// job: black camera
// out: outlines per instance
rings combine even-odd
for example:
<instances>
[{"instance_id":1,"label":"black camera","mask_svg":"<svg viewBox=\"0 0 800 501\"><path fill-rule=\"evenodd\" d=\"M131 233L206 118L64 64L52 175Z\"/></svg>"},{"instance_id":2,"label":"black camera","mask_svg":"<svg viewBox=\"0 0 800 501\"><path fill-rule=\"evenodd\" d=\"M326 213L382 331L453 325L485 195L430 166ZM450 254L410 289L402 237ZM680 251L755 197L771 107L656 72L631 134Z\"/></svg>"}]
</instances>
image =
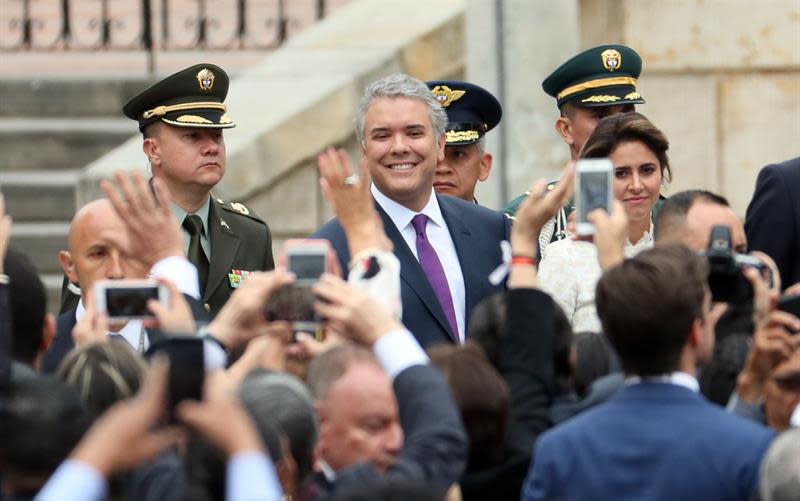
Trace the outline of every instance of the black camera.
<instances>
[{"instance_id":1,"label":"black camera","mask_svg":"<svg viewBox=\"0 0 800 501\"><path fill-rule=\"evenodd\" d=\"M708 282L713 302L742 303L753 300L753 287L743 273L743 269L747 267L756 268L768 282L772 281L765 275L770 271L762 261L755 257L733 252L730 227L723 225L714 225L711 231L708 248L705 254L708 259L710 269Z\"/></svg>"}]
</instances>

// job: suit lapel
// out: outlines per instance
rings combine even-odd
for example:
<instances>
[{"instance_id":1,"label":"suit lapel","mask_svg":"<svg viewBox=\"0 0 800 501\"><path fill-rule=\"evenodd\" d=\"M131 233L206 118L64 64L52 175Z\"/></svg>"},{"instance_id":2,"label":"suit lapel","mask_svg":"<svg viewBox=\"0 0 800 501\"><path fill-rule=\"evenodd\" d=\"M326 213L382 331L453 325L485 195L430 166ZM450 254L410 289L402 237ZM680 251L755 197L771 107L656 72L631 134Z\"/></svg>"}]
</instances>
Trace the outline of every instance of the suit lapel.
<instances>
[{"instance_id":1,"label":"suit lapel","mask_svg":"<svg viewBox=\"0 0 800 501\"><path fill-rule=\"evenodd\" d=\"M475 282L476 277L475 273L469 273L470 270L481 270L481 264L478 259L486 256L478 256L472 241L472 236L469 228L463 221L458 211L446 197L437 197L441 211L449 230L458 258L464 283L465 293L465 323L467 322L469 313L479 300L478 294L481 289Z\"/></svg>"},{"instance_id":2,"label":"suit lapel","mask_svg":"<svg viewBox=\"0 0 800 501\"><path fill-rule=\"evenodd\" d=\"M376 202L375 206L382 219L386 234L394 245L394 252L401 265L400 275L402 280L415 292L425 306L445 331L449 333L452 339L456 339L450 328L444 312L427 278L418 261L410 249L399 230L385 211Z\"/></svg>"},{"instance_id":3,"label":"suit lapel","mask_svg":"<svg viewBox=\"0 0 800 501\"><path fill-rule=\"evenodd\" d=\"M207 302L217 288L224 285L223 281L231 269L232 265L240 244L240 237L231 230L227 223L223 224L222 212L213 198L209 210L209 226L212 258L210 260L208 283L203 295L203 301Z\"/></svg>"}]
</instances>

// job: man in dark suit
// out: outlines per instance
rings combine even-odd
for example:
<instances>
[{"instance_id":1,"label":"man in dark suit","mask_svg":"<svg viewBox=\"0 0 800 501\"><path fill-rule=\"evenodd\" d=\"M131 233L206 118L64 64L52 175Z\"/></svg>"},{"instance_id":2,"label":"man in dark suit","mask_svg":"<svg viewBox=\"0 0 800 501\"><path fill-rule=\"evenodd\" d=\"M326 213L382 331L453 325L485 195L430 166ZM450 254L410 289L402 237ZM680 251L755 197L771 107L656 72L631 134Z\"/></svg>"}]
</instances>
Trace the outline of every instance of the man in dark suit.
<instances>
[{"instance_id":1,"label":"man in dark suit","mask_svg":"<svg viewBox=\"0 0 800 501\"><path fill-rule=\"evenodd\" d=\"M175 284L178 290L187 295L191 306L193 299L199 297L196 267L187 261L183 253L180 230L169 208L169 195L159 180L153 185L164 205L157 206L150 189L139 176L138 195L149 196L149 203L141 205L126 181L125 220L120 215L111 201L102 199L88 203L77 212L72 221L68 240L69 250L59 252L59 261L70 282L79 284L82 295L76 307L61 314L57 320L56 336L42 360L42 371L53 372L64 357L75 345L72 334L75 325L88 315L86 320L91 324L94 311L94 287L98 280L142 279L148 276L167 278ZM140 320L132 320L120 325L110 325L108 334L122 337L134 349L141 352L164 336L160 331L144 328ZM192 316L203 319L205 311L195 301Z\"/></svg>"},{"instance_id":2,"label":"man in dark suit","mask_svg":"<svg viewBox=\"0 0 800 501\"><path fill-rule=\"evenodd\" d=\"M522 500L554 499L747 500L756 492L760 461L774 435L766 428L727 413L701 397L695 374L697 366L708 361L714 346L714 325L721 311L719 307L711 308L711 298L706 284L708 270L704 259L683 246L663 246L646 251L607 271L598 283L596 301L604 332L617 352L626 377L625 387L611 400L566 422L541 436L534 449L534 463L523 488Z\"/></svg>"},{"instance_id":3,"label":"man in dark suit","mask_svg":"<svg viewBox=\"0 0 800 501\"><path fill-rule=\"evenodd\" d=\"M470 310L482 299L501 288L489 283L488 276L502 261L500 242L508 237L509 223L502 214L459 199L435 195L433 186L436 164L444 158L446 115L439 103L424 83L406 75L393 75L370 84L360 103L356 123L364 164L373 180L372 193L387 235L401 264L401 294L404 323L424 347L441 342L463 342ZM336 251L343 269L347 269L351 257L345 235L338 221L333 219L312 236L329 240Z\"/></svg>"},{"instance_id":4,"label":"man in dark suit","mask_svg":"<svg viewBox=\"0 0 800 501\"><path fill-rule=\"evenodd\" d=\"M315 286L315 293L326 302L317 309L328 321L337 323L343 335L359 345L348 344L331 349L313 360L309 368L307 382L314 398L319 420L319 437L316 447L319 474L315 480L323 499L345 487L378 480L391 481L422 482L438 493L444 493L461 476L466 462L467 438L455 402L441 373L429 363L427 356L410 332L365 293L335 277L327 277Z\"/></svg>"},{"instance_id":5,"label":"man in dark suit","mask_svg":"<svg viewBox=\"0 0 800 501\"><path fill-rule=\"evenodd\" d=\"M787 288L800 282L800 192L800 157L777 164L768 165L761 170L758 176L753 197L746 211L745 226L748 241L752 250L758 250L767 254L775 261L780 272L783 287Z\"/></svg>"}]
</instances>

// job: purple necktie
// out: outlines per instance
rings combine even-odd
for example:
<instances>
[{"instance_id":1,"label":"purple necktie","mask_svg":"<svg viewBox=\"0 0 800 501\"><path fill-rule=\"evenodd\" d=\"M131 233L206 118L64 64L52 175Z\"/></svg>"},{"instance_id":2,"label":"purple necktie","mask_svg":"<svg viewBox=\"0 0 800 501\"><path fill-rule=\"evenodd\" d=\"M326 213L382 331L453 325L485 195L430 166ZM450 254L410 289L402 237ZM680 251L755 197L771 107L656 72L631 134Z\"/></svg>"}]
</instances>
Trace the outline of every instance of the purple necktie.
<instances>
[{"instance_id":1,"label":"purple necktie","mask_svg":"<svg viewBox=\"0 0 800 501\"><path fill-rule=\"evenodd\" d=\"M419 214L413 217L412 222L417 235L416 242L417 253L420 264L428 279L446 316L455 340L459 339L458 331L454 307L452 298L446 276L444 270L436 252L428 240L426 232L426 228L428 216L424 214Z\"/></svg>"}]
</instances>

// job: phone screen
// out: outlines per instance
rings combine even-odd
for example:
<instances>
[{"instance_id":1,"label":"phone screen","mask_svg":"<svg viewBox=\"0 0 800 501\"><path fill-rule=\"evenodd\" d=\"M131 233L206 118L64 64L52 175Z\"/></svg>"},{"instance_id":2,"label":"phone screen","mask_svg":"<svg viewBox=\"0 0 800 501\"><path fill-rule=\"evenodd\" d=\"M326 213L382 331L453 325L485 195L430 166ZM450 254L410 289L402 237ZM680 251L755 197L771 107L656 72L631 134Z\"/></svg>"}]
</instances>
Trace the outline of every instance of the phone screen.
<instances>
[{"instance_id":1,"label":"phone screen","mask_svg":"<svg viewBox=\"0 0 800 501\"><path fill-rule=\"evenodd\" d=\"M151 317L152 313L148 310L147 305L148 300L152 299L159 300L159 289L156 285L151 287L133 287L111 288L105 289L106 301L106 307L109 317Z\"/></svg>"},{"instance_id":2,"label":"phone screen","mask_svg":"<svg viewBox=\"0 0 800 501\"><path fill-rule=\"evenodd\" d=\"M609 181L610 171L585 171L579 173L580 177L579 188L579 212L577 216L579 222L584 222L589 221L587 217L590 212L596 209L601 208L610 213L609 201L611 196L609 192Z\"/></svg>"},{"instance_id":3,"label":"phone screen","mask_svg":"<svg viewBox=\"0 0 800 501\"><path fill-rule=\"evenodd\" d=\"M316 254L296 254L288 253L288 270L295 274L297 280L305 280L312 279L316 281L326 270L326 256L324 253Z\"/></svg>"}]
</instances>

